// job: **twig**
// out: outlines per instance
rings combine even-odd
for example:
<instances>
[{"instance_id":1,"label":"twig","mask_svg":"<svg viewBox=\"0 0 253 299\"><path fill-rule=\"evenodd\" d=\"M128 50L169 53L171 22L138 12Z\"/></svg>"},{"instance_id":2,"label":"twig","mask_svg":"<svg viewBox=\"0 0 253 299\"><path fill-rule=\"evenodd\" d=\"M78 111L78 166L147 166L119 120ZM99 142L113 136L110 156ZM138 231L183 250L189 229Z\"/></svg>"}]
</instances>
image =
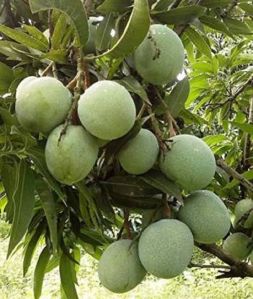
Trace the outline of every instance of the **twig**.
<instances>
[{"instance_id":1,"label":"twig","mask_svg":"<svg viewBox=\"0 0 253 299\"><path fill-rule=\"evenodd\" d=\"M245 170L249 169L249 168L251 165L249 161L249 158L251 154L251 146L252 144L250 134L246 133L245 138L244 146L243 157L243 165ZM248 122L249 124L253 124L253 97L251 97L250 102L249 109Z\"/></svg>"},{"instance_id":2,"label":"twig","mask_svg":"<svg viewBox=\"0 0 253 299\"><path fill-rule=\"evenodd\" d=\"M217 278L222 278L239 277L243 278L248 277L253 277L253 266L250 265L245 262L240 262L242 261L232 258L231 256L226 254L220 247L215 244L196 244L197 246L198 247L204 251L205 251L212 254L230 266L230 271L221 271L221 275L217 276Z\"/></svg>"},{"instance_id":3,"label":"twig","mask_svg":"<svg viewBox=\"0 0 253 299\"><path fill-rule=\"evenodd\" d=\"M130 239L132 239L132 236L129 223L129 211L126 209L124 209L124 229L126 230L127 236Z\"/></svg>"},{"instance_id":4,"label":"twig","mask_svg":"<svg viewBox=\"0 0 253 299\"><path fill-rule=\"evenodd\" d=\"M147 107L147 104L145 103L144 102L137 116L137 120L141 119L141 118L143 115Z\"/></svg>"},{"instance_id":5,"label":"twig","mask_svg":"<svg viewBox=\"0 0 253 299\"><path fill-rule=\"evenodd\" d=\"M191 268L193 267L202 268L206 268L221 269L230 269L231 267L227 265L218 265L208 264L210 265L200 264L191 263L187 266Z\"/></svg>"},{"instance_id":6,"label":"twig","mask_svg":"<svg viewBox=\"0 0 253 299\"><path fill-rule=\"evenodd\" d=\"M41 74L41 76L46 76L50 71L51 70L54 63L52 60L46 68L45 68Z\"/></svg>"},{"instance_id":7,"label":"twig","mask_svg":"<svg viewBox=\"0 0 253 299\"><path fill-rule=\"evenodd\" d=\"M170 9L173 9L178 7L182 1L183 0L175 0L175 2L171 5Z\"/></svg>"},{"instance_id":8,"label":"twig","mask_svg":"<svg viewBox=\"0 0 253 299\"><path fill-rule=\"evenodd\" d=\"M234 178L240 181L241 184L251 192L253 192L253 185L250 181L245 178L235 170L229 166L221 159L220 159L218 160L217 161L217 165L221 167L226 173L230 175Z\"/></svg>"},{"instance_id":9,"label":"twig","mask_svg":"<svg viewBox=\"0 0 253 299\"><path fill-rule=\"evenodd\" d=\"M166 147L163 141L163 138L162 133L159 126L159 123L156 118L154 114L153 113L152 108L149 106L147 106L147 110L150 116L150 120L151 120L152 127L157 138L161 149L164 150L166 149Z\"/></svg>"},{"instance_id":10,"label":"twig","mask_svg":"<svg viewBox=\"0 0 253 299\"><path fill-rule=\"evenodd\" d=\"M79 49L79 56L77 60L77 74L75 78L76 80L76 85L74 89L74 93L73 102L70 110L65 121L63 128L60 134L58 142L60 142L60 141L62 137L66 132L67 128L70 123L76 124L78 123L77 106L80 97L81 91L84 86L83 85L84 80L83 78L84 74L83 65L83 53L82 49Z\"/></svg>"}]
</instances>

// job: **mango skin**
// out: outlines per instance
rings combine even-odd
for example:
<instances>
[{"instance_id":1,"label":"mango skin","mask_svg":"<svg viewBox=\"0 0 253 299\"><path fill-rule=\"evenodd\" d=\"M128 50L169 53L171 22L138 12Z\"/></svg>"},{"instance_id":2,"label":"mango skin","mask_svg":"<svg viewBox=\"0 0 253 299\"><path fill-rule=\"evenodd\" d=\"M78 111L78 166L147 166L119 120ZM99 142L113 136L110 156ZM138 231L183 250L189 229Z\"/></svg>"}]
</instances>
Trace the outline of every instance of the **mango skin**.
<instances>
[{"instance_id":1,"label":"mango skin","mask_svg":"<svg viewBox=\"0 0 253 299\"><path fill-rule=\"evenodd\" d=\"M16 101L15 108L18 121L25 129L31 132L37 132L48 133L58 125L64 121L71 106L71 95L67 88L57 79L50 77L40 77L42 78L29 79L27 78L22 81L17 88Z\"/></svg>"},{"instance_id":2,"label":"mango skin","mask_svg":"<svg viewBox=\"0 0 253 299\"><path fill-rule=\"evenodd\" d=\"M248 236L242 233L238 232L238 233L231 234L231 235L227 237L223 244L223 248L224 252L235 258L242 260L246 258L250 253L250 246L249 248L250 239Z\"/></svg>"},{"instance_id":3,"label":"mango skin","mask_svg":"<svg viewBox=\"0 0 253 299\"><path fill-rule=\"evenodd\" d=\"M94 137L84 130L83 126L68 126L65 134L63 134L59 143L59 138L63 128L62 124L52 131L47 140L45 151L45 155L47 166L51 174L60 182L67 185L71 185L85 178L93 168L98 156L98 146Z\"/></svg>"},{"instance_id":4,"label":"mango skin","mask_svg":"<svg viewBox=\"0 0 253 299\"><path fill-rule=\"evenodd\" d=\"M98 267L98 272L100 281L104 287L115 293L121 293L128 292L136 286L142 281L145 276L146 272L140 262L138 255L138 247L136 243L132 244L132 240L119 240L109 245L102 255L99 262Z\"/></svg>"},{"instance_id":5,"label":"mango skin","mask_svg":"<svg viewBox=\"0 0 253 299\"><path fill-rule=\"evenodd\" d=\"M235 223L238 223L245 213L246 214L249 210L253 209L253 204L253 200L249 199L245 199L241 200L236 204L234 212L235 216ZM249 215L246 221L244 222L243 227L248 228L252 228L253 226L253 210L249 213Z\"/></svg>"},{"instance_id":6,"label":"mango skin","mask_svg":"<svg viewBox=\"0 0 253 299\"><path fill-rule=\"evenodd\" d=\"M78 113L80 120L83 125L90 133L98 138L105 140L111 140L119 138L125 135L134 125L136 114L136 108L130 93L121 85L113 81L107 80L97 82L89 87L81 97L78 103Z\"/></svg>"},{"instance_id":7,"label":"mango skin","mask_svg":"<svg viewBox=\"0 0 253 299\"><path fill-rule=\"evenodd\" d=\"M189 195L184 202L184 206L181 207L178 214L178 219L186 224L191 230L193 234L194 240L200 243L204 243L209 244L214 243L222 239L229 231L231 226L229 213L226 207L222 201L217 195L210 191L206 190L199 190L201 191L196 191Z\"/></svg>"},{"instance_id":8,"label":"mango skin","mask_svg":"<svg viewBox=\"0 0 253 299\"><path fill-rule=\"evenodd\" d=\"M170 179L187 191L192 191L201 189L206 187L212 180L215 173L216 168L216 164L214 156L211 150L206 143L197 137L192 135L183 134L170 138L171 141L170 145L171 149L167 151L164 155L161 155L160 160L160 168L165 175Z\"/></svg>"},{"instance_id":9,"label":"mango skin","mask_svg":"<svg viewBox=\"0 0 253 299\"><path fill-rule=\"evenodd\" d=\"M144 40L136 50L134 54L134 63L137 71L141 76L146 81L155 85L163 85L175 80L178 74L182 71L185 57L184 52L184 48L181 40L176 33L165 25L156 24L150 26L150 30L149 33Z\"/></svg>"},{"instance_id":10,"label":"mango skin","mask_svg":"<svg viewBox=\"0 0 253 299\"><path fill-rule=\"evenodd\" d=\"M17 85L16 94L16 98L19 98L21 94L22 97L22 91L26 85L33 81L35 79L37 79L37 77L33 76L29 76L25 78L19 83L18 87Z\"/></svg>"},{"instance_id":11,"label":"mango skin","mask_svg":"<svg viewBox=\"0 0 253 299\"><path fill-rule=\"evenodd\" d=\"M190 262L192 256L194 243L192 234L189 228L183 223L174 219L163 219L148 226L143 232L139 241L139 256L142 264L146 270L148 272L159 278L171 278L181 274Z\"/></svg>"},{"instance_id":12,"label":"mango skin","mask_svg":"<svg viewBox=\"0 0 253 299\"><path fill-rule=\"evenodd\" d=\"M156 161L159 153L159 145L155 135L150 131L146 129L141 129L139 133L132 139L127 142L120 151L118 157L121 165L124 170L130 174L142 174L146 172L152 168Z\"/></svg>"}]
</instances>

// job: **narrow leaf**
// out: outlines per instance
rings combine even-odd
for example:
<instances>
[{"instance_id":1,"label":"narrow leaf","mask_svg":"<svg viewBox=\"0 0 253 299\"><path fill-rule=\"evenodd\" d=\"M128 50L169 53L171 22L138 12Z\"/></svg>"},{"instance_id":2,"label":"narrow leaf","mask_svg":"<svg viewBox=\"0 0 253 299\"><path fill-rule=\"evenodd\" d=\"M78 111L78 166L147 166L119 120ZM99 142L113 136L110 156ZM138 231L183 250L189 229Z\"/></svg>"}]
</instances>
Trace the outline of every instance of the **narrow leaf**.
<instances>
[{"instance_id":1,"label":"narrow leaf","mask_svg":"<svg viewBox=\"0 0 253 299\"><path fill-rule=\"evenodd\" d=\"M53 49L57 49L61 48L61 42L63 38L66 33L66 31L65 31L67 27L66 16L65 14L61 14L56 23L52 36L51 41L52 47Z\"/></svg>"},{"instance_id":2,"label":"narrow leaf","mask_svg":"<svg viewBox=\"0 0 253 299\"><path fill-rule=\"evenodd\" d=\"M212 55L210 47L202 35L195 30L191 27L189 27L185 32L188 37L201 53L205 55L210 59L212 59Z\"/></svg>"},{"instance_id":3,"label":"narrow leaf","mask_svg":"<svg viewBox=\"0 0 253 299\"><path fill-rule=\"evenodd\" d=\"M45 1L37 0L29 0L29 2L31 9L32 13L36 13L40 11L52 9L56 9L59 10L67 15L71 20L72 21L76 31L78 43L79 45L84 47L85 46L88 39L89 32L88 31L88 23L86 14L82 3L81 0L71 0L71 5L68 0L43 0Z\"/></svg>"},{"instance_id":4,"label":"narrow leaf","mask_svg":"<svg viewBox=\"0 0 253 299\"><path fill-rule=\"evenodd\" d=\"M100 22L98 26L96 31L95 42L96 47L98 51L106 50L107 49L110 47L111 37L112 39L111 32L114 27L115 21L115 19L112 13L108 13L104 18L102 22Z\"/></svg>"},{"instance_id":5,"label":"narrow leaf","mask_svg":"<svg viewBox=\"0 0 253 299\"><path fill-rule=\"evenodd\" d=\"M132 4L131 1L132 0L105 0L102 4L98 6L96 10L100 13L105 14L113 12L122 12L126 10Z\"/></svg>"},{"instance_id":6,"label":"narrow leaf","mask_svg":"<svg viewBox=\"0 0 253 299\"><path fill-rule=\"evenodd\" d=\"M13 195L14 201L14 218L12 226L9 244L8 253L8 257L19 242L20 242L24 235L32 218L35 199L34 193L35 189L34 175L33 172L28 165L23 159L19 164L19 168L16 174L16 183L15 190Z\"/></svg>"},{"instance_id":7,"label":"narrow leaf","mask_svg":"<svg viewBox=\"0 0 253 299\"><path fill-rule=\"evenodd\" d=\"M135 0L133 9L129 20L122 35L113 48L103 54L103 55L107 55L113 58L125 57L133 52L137 48L147 35L149 29L150 23L149 6L147 0Z\"/></svg>"},{"instance_id":8,"label":"narrow leaf","mask_svg":"<svg viewBox=\"0 0 253 299\"><path fill-rule=\"evenodd\" d=\"M253 124L241 123L235 122L231 122L233 126L234 125L235 126L246 133L247 133L251 135L253 135Z\"/></svg>"},{"instance_id":9,"label":"narrow leaf","mask_svg":"<svg viewBox=\"0 0 253 299\"><path fill-rule=\"evenodd\" d=\"M75 271L73 262L64 254L63 253L60 259L60 266L59 264L60 274L61 284L65 294L67 298L76 299L78 299L78 297L77 293L73 279L73 274L72 276L73 271Z\"/></svg>"},{"instance_id":10,"label":"narrow leaf","mask_svg":"<svg viewBox=\"0 0 253 299\"><path fill-rule=\"evenodd\" d=\"M230 36L232 36L228 28L225 23L217 18L210 16L205 15L205 16L200 17L200 21L207 26L215 30L225 33Z\"/></svg>"},{"instance_id":11,"label":"narrow leaf","mask_svg":"<svg viewBox=\"0 0 253 299\"><path fill-rule=\"evenodd\" d=\"M180 188L173 182L169 180L166 176L159 171L155 170L152 170L140 177L143 181L155 188L163 192L171 195L176 197L178 200L182 201L182 197Z\"/></svg>"},{"instance_id":12,"label":"narrow leaf","mask_svg":"<svg viewBox=\"0 0 253 299\"><path fill-rule=\"evenodd\" d=\"M200 6L194 5L191 6L181 7L169 10L165 12L152 13L154 14L152 15L159 20L161 22L167 24L187 24L193 21L194 19L204 15L206 11L206 8Z\"/></svg>"},{"instance_id":13,"label":"narrow leaf","mask_svg":"<svg viewBox=\"0 0 253 299\"><path fill-rule=\"evenodd\" d=\"M201 5L209 8L225 7L230 4L231 4L231 0L202 0L201 3Z\"/></svg>"},{"instance_id":14,"label":"narrow leaf","mask_svg":"<svg viewBox=\"0 0 253 299\"><path fill-rule=\"evenodd\" d=\"M56 253L58 245L57 224L57 218L56 203L51 190L49 188L47 183L42 179L37 179L36 184L36 189L39 195L41 202L47 221L50 233L50 237L52 244L54 253Z\"/></svg>"},{"instance_id":15,"label":"narrow leaf","mask_svg":"<svg viewBox=\"0 0 253 299\"><path fill-rule=\"evenodd\" d=\"M62 191L58 182L52 177L48 171L45 160L44 150L39 147L32 147L28 149L27 149L26 153L30 156L39 172L44 177L51 188L53 190L54 190L59 197L64 200L65 198L65 196Z\"/></svg>"},{"instance_id":16,"label":"narrow leaf","mask_svg":"<svg viewBox=\"0 0 253 299\"><path fill-rule=\"evenodd\" d=\"M224 19L225 24L226 24L229 29L231 33L236 34L249 35L253 34L252 30L248 27L246 23L235 19L229 18L228 17Z\"/></svg>"},{"instance_id":17,"label":"narrow leaf","mask_svg":"<svg viewBox=\"0 0 253 299\"><path fill-rule=\"evenodd\" d=\"M148 103L146 104L151 105L150 101L149 100L146 92L142 85L132 76L127 76L120 80L117 80L117 82L124 86L128 91L136 94L144 101L142 102Z\"/></svg>"},{"instance_id":18,"label":"narrow leaf","mask_svg":"<svg viewBox=\"0 0 253 299\"><path fill-rule=\"evenodd\" d=\"M4 25L0 25L0 32L1 32L10 38L23 45L27 47L33 48L39 50L43 52L46 52L48 49L46 45L38 39L35 38L19 30L10 28Z\"/></svg>"},{"instance_id":19,"label":"narrow leaf","mask_svg":"<svg viewBox=\"0 0 253 299\"><path fill-rule=\"evenodd\" d=\"M48 247L45 247L40 255L37 263L35 268L34 277L34 287L33 285L34 297L35 299L39 299L41 295L44 277L45 275L47 265L51 255L48 249Z\"/></svg>"},{"instance_id":20,"label":"narrow leaf","mask_svg":"<svg viewBox=\"0 0 253 299\"><path fill-rule=\"evenodd\" d=\"M42 234L43 229L43 225L39 225L36 229L33 235L30 240L26 246L24 255L23 264L23 276L25 276L30 266L34 253L39 241Z\"/></svg>"},{"instance_id":21,"label":"narrow leaf","mask_svg":"<svg viewBox=\"0 0 253 299\"><path fill-rule=\"evenodd\" d=\"M179 115L180 111L184 108L184 105L189 95L190 90L190 86L188 78L187 77L177 83L177 84L170 93L166 93L164 100L171 115L175 118ZM166 110L162 104L160 104L155 110L156 114L160 115L166 112Z\"/></svg>"}]
</instances>

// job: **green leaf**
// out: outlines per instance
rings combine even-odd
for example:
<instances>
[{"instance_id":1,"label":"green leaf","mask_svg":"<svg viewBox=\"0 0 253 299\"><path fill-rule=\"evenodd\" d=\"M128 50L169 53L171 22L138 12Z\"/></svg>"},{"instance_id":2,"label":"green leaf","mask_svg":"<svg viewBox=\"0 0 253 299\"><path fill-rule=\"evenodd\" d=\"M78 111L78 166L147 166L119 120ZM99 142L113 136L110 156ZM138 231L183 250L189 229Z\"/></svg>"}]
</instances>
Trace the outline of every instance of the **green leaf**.
<instances>
[{"instance_id":1,"label":"green leaf","mask_svg":"<svg viewBox=\"0 0 253 299\"><path fill-rule=\"evenodd\" d=\"M231 189L235 187L240 184L240 181L236 179L233 179L232 181L227 184L224 188L225 189ZM249 180L253 180L253 170L250 170L245 172L241 175L246 179Z\"/></svg>"},{"instance_id":2,"label":"green leaf","mask_svg":"<svg viewBox=\"0 0 253 299\"><path fill-rule=\"evenodd\" d=\"M132 53L141 43L147 35L149 29L150 23L149 6L147 0L135 0L133 9L129 20L121 37L111 49L102 55L107 55L113 58L125 57Z\"/></svg>"},{"instance_id":3,"label":"green leaf","mask_svg":"<svg viewBox=\"0 0 253 299\"><path fill-rule=\"evenodd\" d=\"M76 299L78 299L78 297L74 282L72 273L75 271L73 262L63 253L60 259L60 266L59 264L60 273L61 285L67 298Z\"/></svg>"},{"instance_id":4,"label":"green leaf","mask_svg":"<svg viewBox=\"0 0 253 299\"><path fill-rule=\"evenodd\" d=\"M127 76L120 80L117 80L115 81L122 85L130 92L137 94L143 101L145 103L149 105L151 105L146 92L142 85L132 76Z\"/></svg>"},{"instance_id":5,"label":"green leaf","mask_svg":"<svg viewBox=\"0 0 253 299\"><path fill-rule=\"evenodd\" d=\"M207 26L215 30L225 33L230 36L232 36L228 28L224 22L214 17L205 15L205 16L200 17L200 21Z\"/></svg>"},{"instance_id":6,"label":"green leaf","mask_svg":"<svg viewBox=\"0 0 253 299\"><path fill-rule=\"evenodd\" d=\"M8 163L3 163L1 171L1 179L3 183L4 189L6 193L8 201L7 205L5 208L6 216L7 220L11 222L13 221L14 211L14 202L13 195L15 191L16 179L17 179L16 175L18 171L18 164L14 162L12 166Z\"/></svg>"},{"instance_id":7,"label":"green leaf","mask_svg":"<svg viewBox=\"0 0 253 299\"><path fill-rule=\"evenodd\" d=\"M137 176L114 176L109 178L109 180L102 182L107 188L111 192L115 194L127 196L131 197L145 197L152 196L159 193L156 188L155 188L144 182L142 178Z\"/></svg>"},{"instance_id":8,"label":"green leaf","mask_svg":"<svg viewBox=\"0 0 253 299\"><path fill-rule=\"evenodd\" d=\"M132 2L131 0L105 0L102 4L98 6L96 10L100 13L105 14L113 12L122 12L124 11L131 6Z\"/></svg>"},{"instance_id":9,"label":"green leaf","mask_svg":"<svg viewBox=\"0 0 253 299\"><path fill-rule=\"evenodd\" d=\"M14 218L11 230L8 252L8 257L19 242L20 242L24 235L32 218L33 214L33 210L35 201L35 197L34 193L35 189L34 174L27 163L23 160L21 160L15 179L16 183L15 190L13 195L14 201Z\"/></svg>"},{"instance_id":10,"label":"green leaf","mask_svg":"<svg viewBox=\"0 0 253 299\"><path fill-rule=\"evenodd\" d=\"M3 93L7 93L11 84L11 83L14 79L14 75L13 71L10 67L5 64L1 62L0 63L0 92Z\"/></svg>"},{"instance_id":11,"label":"green leaf","mask_svg":"<svg viewBox=\"0 0 253 299\"><path fill-rule=\"evenodd\" d=\"M201 3L201 5L209 8L226 7L230 4L231 4L231 0L202 0Z\"/></svg>"},{"instance_id":12,"label":"green leaf","mask_svg":"<svg viewBox=\"0 0 253 299\"><path fill-rule=\"evenodd\" d=\"M0 25L0 32L19 43L27 47L28 47L39 50L43 52L46 52L48 49L48 47L42 42L38 39L34 38L34 37L27 34L21 31L22 30L14 29L10 28L4 25Z\"/></svg>"},{"instance_id":13,"label":"green leaf","mask_svg":"<svg viewBox=\"0 0 253 299\"><path fill-rule=\"evenodd\" d=\"M59 10L68 16L71 20L75 28L77 36L78 45L84 47L85 47L89 34L87 17L81 0L71 0L71 5L68 0L29 0L29 2L32 13L36 13L44 10L55 9Z\"/></svg>"},{"instance_id":14,"label":"green leaf","mask_svg":"<svg viewBox=\"0 0 253 299\"><path fill-rule=\"evenodd\" d=\"M168 10L169 7L171 3L172 4L174 0L160 0L156 2L154 6L153 11L164 11Z\"/></svg>"},{"instance_id":15,"label":"green leaf","mask_svg":"<svg viewBox=\"0 0 253 299\"><path fill-rule=\"evenodd\" d=\"M203 36L191 27L188 27L185 33L188 37L201 53L205 55L210 59L212 59L212 55L210 46L209 45L206 41Z\"/></svg>"},{"instance_id":16,"label":"green leaf","mask_svg":"<svg viewBox=\"0 0 253 299\"><path fill-rule=\"evenodd\" d=\"M37 247L43 231L44 226L43 225L39 225L36 229L34 233L26 246L24 255L23 264L23 276L25 276L31 264L31 261L33 257L36 247Z\"/></svg>"},{"instance_id":17,"label":"green leaf","mask_svg":"<svg viewBox=\"0 0 253 299\"><path fill-rule=\"evenodd\" d=\"M56 23L51 39L52 48L58 50L56 49L62 48L61 41L62 43L63 38L66 33L67 24L66 20L66 16L65 14L61 14Z\"/></svg>"},{"instance_id":18,"label":"green leaf","mask_svg":"<svg viewBox=\"0 0 253 299\"><path fill-rule=\"evenodd\" d=\"M34 163L40 174L44 177L51 188L51 189L55 191L58 196L63 200L65 200L65 196L60 187L59 183L52 177L48 171L45 160L44 150L42 148L38 147L32 147L28 149L27 148L26 153L29 157L30 156Z\"/></svg>"},{"instance_id":19,"label":"green leaf","mask_svg":"<svg viewBox=\"0 0 253 299\"><path fill-rule=\"evenodd\" d=\"M253 16L253 5L248 3L241 3L240 5L239 3L239 7L242 9L248 14L252 16Z\"/></svg>"},{"instance_id":20,"label":"green leaf","mask_svg":"<svg viewBox=\"0 0 253 299\"><path fill-rule=\"evenodd\" d=\"M204 119L196 114L195 114L188 110L184 109L180 112L180 116L184 119L186 123L190 123L190 124L192 123L201 125L205 124L207 125L210 123Z\"/></svg>"},{"instance_id":21,"label":"green leaf","mask_svg":"<svg viewBox=\"0 0 253 299\"><path fill-rule=\"evenodd\" d=\"M242 34L249 35L253 34L252 30L248 27L246 23L235 19L229 18L228 17L224 19L225 24L226 24L229 29L231 33L236 34Z\"/></svg>"},{"instance_id":22,"label":"green leaf","mask_svg":"<svg viewBox=\"0 0 253 299\"><path fill-rule=\"evenodd\" d=\"M57 251L58 245L57 224L57 219L56 202L50 189L49 188L47 183L42 179L38 178L36 182L36 189L40 198L41 202L47 221L50 233L50 237L52 244L53 248L53 252L56 253Z\"/></svg>"},{"instance_id":23,"label":"green leaf","mask_svg":"<svg viewBox=\"0 0 253 299\"><path fill-rule=\"evenodd\" d=\"M48 247L45 247L41 253L39 257L38 261L35 268L34 277L34 287L33 285L34 297L35 299L39 299L41 295L42 287L47 265L51 255L48 249Z\"/></svg>"},{"instance_id":24,"label":"green leaf","mask_svg":"<svg viewBox=\"0 0 253 299\"><path fill-rule=\"evenodd\" d=\"M179 115L180 111L184 108L185 105L184 105L189 95L190 90L190 86L188 78L187 77L180 81L179 81L170 93L166 93L164 100L171 115L175 118ZM164 114L166 112L166 108L161 104L155 109L155 113L158 115Z\"/></svg>"},{"instance_id":25,"label":"green leaf","mask_svg":"<svg viewBox=\"0 0 253 299\"><path fill-rule=\"evenodd\" d=\"M155 188L163 192L164 193L171 195L175 197L179 200L182 201L182 197L180 188L173 182L167 178L164 174L159 171L155 170L152 170L140 177L143 181Z\"/></svg>"},{"instance_id":26,"label":"green leaf","mask_svg":"<svg viewBox=\"0 0 253 299\"><path fill-rule=\"evenodd\" d=\"M112 13L108 13L104 18L102 22L100 22L98 26L96 31L95 42L96 47L98 51L100 51L108 49L110 46L111 38L112 40L111 32L114 27L115 23L115 19Z\"/></svg>"},{"instance_id":27,"label":"green leaf","mask_svg":"<svg viewBox=\"0 0 253 299\"><path fill-rule=\"evenodd\" d=\"M205 8L200 6L194 5L190 6L189 4L189 6L172 9L165 12L157 12L159 13L154 12L153 15L156 18L161 22L167 24L187 24L191 22L195 19L205 14L206 10Z\"/></svg>"},{"instance_id":28,"label":"green leaf","mask_svg":"<svg viewBox=\"0 0 253 299\"><path fill-rule=\"evenodd\" d=\"M63 49L51 49L49 52L41 56L41 58L49 59L50 60L60 64L66 64L67 62L67 50Z\"/></svg>"},{"instance_id":29,"label":"green leaf","mask_svg":"<svg viewBox=\"0 0 253 299\"><path fill-rule=\"evenodd\" d=\"M45 35L39 30L34 26L30 26L30 25L23 24L22 27L23 28L27 31L27 33L35 39L41 41L44 45L45 49L48 49L49 45L49 43Z\"/></svg>"},{"instance_id":30,"label":"green leaf","mask_svg":"<svg viewBox=\"0 0 253 299\"><path fill-rule=\"evenodd\" d=\"M251 134L249 135L253 135L253 124L245 123L232 122L230 123L246 133Z\"/></svg>"}]
</instances>

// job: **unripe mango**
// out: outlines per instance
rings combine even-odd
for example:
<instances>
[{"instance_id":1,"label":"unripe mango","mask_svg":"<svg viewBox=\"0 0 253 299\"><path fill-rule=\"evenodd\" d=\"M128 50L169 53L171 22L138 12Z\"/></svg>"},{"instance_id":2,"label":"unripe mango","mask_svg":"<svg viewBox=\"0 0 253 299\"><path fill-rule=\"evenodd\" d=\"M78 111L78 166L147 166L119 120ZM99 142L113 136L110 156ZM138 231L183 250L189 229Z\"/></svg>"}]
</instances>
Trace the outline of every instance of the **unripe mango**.
<instances>
[{"instance_id":1,"label":"unripe mango","mask_svg":"<svg viewBox=\"0 0 253 299\"><path fill-rule=\"evenodd\" d=\"M71 95L67 88L57 79L50 77L44 77L38 78L28 77L22 81L17 88L16 101L15 109L18 120L23 127L29 131L46 133L50 131L62 122L63 122L71 106Z\"/></svg>"},{"instance_id":2,"label":"unripe mango","mask_svg":"<svg viewBox=\"0 0 253 299\"><path fill-rule=\"evenodd\" d=\"M250 248L249 246L250 242L250 238L246 235L242 233L238 232L238 233L231 234L231 235L227 237L223 244L223 248L224 252L235 258L242 260L246 258L250 253Z\"/></svg>"},{"instance_id":3,"label":"unripe mango","mask_svg":"<svg viewBox=\"0 0 253 299\"><path fill-rule=\"evenodd\" d=\"M191 259L193 251L193 237L189 228L183 223L174 219L163 219L148 226L143 232L139 241L139 256L142 264L147 271L155 276L162 278L172 278L182 273L189 263Z\"/></svg>"},{"instance_id":4,"label":"unripe mango","mask_svg":"<svg viewBox=\"0 0 253 299\"><path fill-rule=\"evenodd\" d=\"M214 243L225 237L229 230L231 225L230 222L230 217L228 211L226 207L222 201L217 195L210 191L206 190L199 190L201 191L196 191L189 195L184 202L184 206L181 207L178 214L178 219L185 223L191 230L193 234L194 240L200 243Z\"/></svg>"},{"instance_id":5,"label":"unripe mango","mask_svg":"<svg viewBox=\"0 0 253 299\"><path fill-rule=\"evenodd\" d=\"M111 291L117 293L123 293L129 291L139 284L143 279L146 273L146 272L140 262L138 255L137 244L132 242L131 240L119 240L109 245L102 255L98 267L98 272L100 281L102 285Z\"/></svg>"},{"instance_id":6,"label":"unripe mango","mask_svg":"<svg viewBox=\"0 0 253 299\"><path fill-rule=\"evenodd\" d=\"M81 180L86 177L93 167L96 161L98 154L98 146L94 137L89 134L82 126L68 126L65 134L60 137L62 131L64 126L60 125L51 132L46 143L45 155L47 166L51 174L60 182L67 185L71 185Z\"/></svg>"},{"instance_id":7,"label":"unripe mango","mask_svg":"<svg viewBox=\"0 0 253 299\"><path fill-rule=\"evenodd\" d=\"M154 134L150 131L146 129L141 129L139 133L132 139L127 142L120 151L118 157L119 157L119 161L123 169L127 172L131 174L142 174L146 172L152 168L157 159L159 151L159 145L157 140Z\"/></svg>"},{"instance_id":8,"label":"unripe mango","mask_svg":"<svg viewBox=\"0 0 253 299\"><path fill-rule=\"evenodd\" d=\"M35 79L36 79L38 78L34 76L31 76L24 78L19 84L17 87L16 92L16 98L19 98L21 94L22 97L22 91L26 85Z\"/></svg>"},{"instance_id":9,"label":"unripe mango","mask_svg":"<svg viewBox=\"0 0 253 299\"><path fill-rule=\"evenodd\" d=\"M183 134L171 138L170 141L171 141L170 145L171 149L167 151L164 155L161 155L160 162L160 167L163 173L170 179L187 191L191 191L201 189L207 186L211 181L215 173L216 167L215 159L213 154L211 150L206 143L197 137L191 135Z\"/></svg>"},{"instance_id":10,"label":"unripe mango","mask_svg":"<svg viewBox=\"0 0 253 299\"><path fill-rule=\"evenodd\" d=\"M247 228L251 228L253 227L253 200L249 199L245 199L241 200L236 204L234 212L235 216L235 222L236 224L242 219L243 215L247 214L247 213L249 214L247 218L245 220L247 221L242 220L243 227ZM248 211L252 210L251 212Z\"/></svg>"},{"instance_id":11,"label":"unripe mango","mask_svg":"<svg viewBox=\"0 0 253 299\"><path fill-rule=\"evenodd\" d=\"M163 85L175 80L178 74L182 71L184 62L184 48L181 40L176 33L165 25L157 24L150 26L150 30L148 34L144 40L136 50L134 54L134 58L136 70L141 76L146 81L155 85Z\"/></svg>"},{"instance_id":12,"label":"unripe mango","mask_svg":"<svg viewBox=\"0 0 253 299\"><path fill-rule=\"evenodd\" d=\"M136 109L132 98L128 91L122 86L114 81L104 80L96 83L89 87L81 97L78 104L78 114L81 122L86 129L93 135L104 140L112 140L123 136L133 127L136 115Z\"/></svg>"}]
</instances>

